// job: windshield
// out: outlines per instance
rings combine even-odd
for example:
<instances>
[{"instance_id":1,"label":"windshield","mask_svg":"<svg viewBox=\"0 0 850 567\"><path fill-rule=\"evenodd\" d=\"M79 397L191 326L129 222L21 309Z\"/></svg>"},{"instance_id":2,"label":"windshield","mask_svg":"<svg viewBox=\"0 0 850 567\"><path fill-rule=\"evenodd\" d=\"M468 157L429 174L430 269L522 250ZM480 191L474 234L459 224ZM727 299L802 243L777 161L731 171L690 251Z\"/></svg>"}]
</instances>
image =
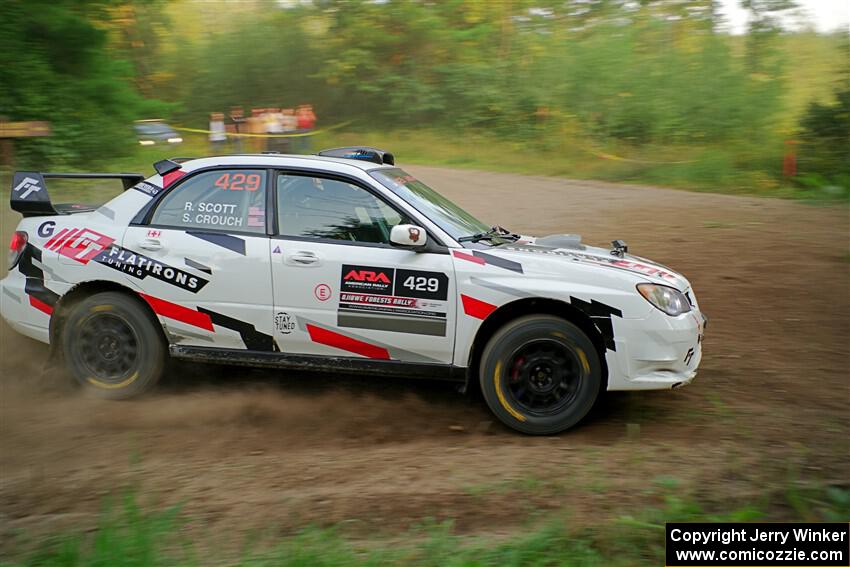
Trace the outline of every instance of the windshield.
<instances>
[{"instance_id":1,"label":"windshield","mask_svg":"<svg viewBox=\"0 0 850 567\"><path fill-rule=\"evenodd\" d=\"M475 218L470 214L452 202L406 172L397 168L381 169L370 171L370 175L407 202L437 225L456 240L461 237L487 231L490 227Z\"/></svg>"},{"instance_id":2,"label":"windshield","mask_svg":"<svg viewBox=\"0 0 850 567\"><path fill-rule=\"evenodd\" d=\"M173 132L167 125L159 123L154 123L152 124L136 124L135 127L136 131L141 134L155 135L164 134L169 134Z\"/></svg>"}]
</instances>

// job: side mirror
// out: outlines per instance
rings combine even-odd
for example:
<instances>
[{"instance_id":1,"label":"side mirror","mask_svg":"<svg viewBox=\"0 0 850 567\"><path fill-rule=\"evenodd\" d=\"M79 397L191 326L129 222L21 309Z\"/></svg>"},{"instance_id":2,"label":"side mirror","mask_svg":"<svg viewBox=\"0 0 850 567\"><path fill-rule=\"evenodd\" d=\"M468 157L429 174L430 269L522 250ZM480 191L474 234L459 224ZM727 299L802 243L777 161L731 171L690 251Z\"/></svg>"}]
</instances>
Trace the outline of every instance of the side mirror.
<instances>
[{"instance_id":1,"label":"side mirror","mask_svg":"<svg viewBox=\"0 0 850 567\"><path fill-rule=\"evenodd\" d=\"M401 224L392 227L391 231L390 240L393 245L405 247L424 247L427 242L427 234L425 229L416 225L406 224Z\"/></svg>"}]
</instances>

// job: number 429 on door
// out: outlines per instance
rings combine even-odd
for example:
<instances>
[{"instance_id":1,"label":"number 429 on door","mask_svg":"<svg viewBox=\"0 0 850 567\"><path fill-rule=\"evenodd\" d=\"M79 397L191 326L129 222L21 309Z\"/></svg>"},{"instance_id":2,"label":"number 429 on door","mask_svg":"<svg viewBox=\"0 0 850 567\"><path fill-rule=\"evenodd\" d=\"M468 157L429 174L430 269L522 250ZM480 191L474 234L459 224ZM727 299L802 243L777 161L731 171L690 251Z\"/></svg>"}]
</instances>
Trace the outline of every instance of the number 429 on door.
<instances>
[{"instance_id":1,"label":"number 429 on door","mask_svg":"<svg viewBox=\"0 0 850 567\"><path fill-rule=\"evenodd\" d=\"M434 277L429 278L421 276L408 276L401 285L415 291L423 291L436 292L439 288L439 279Z\"/></svg>"}]
</instances>

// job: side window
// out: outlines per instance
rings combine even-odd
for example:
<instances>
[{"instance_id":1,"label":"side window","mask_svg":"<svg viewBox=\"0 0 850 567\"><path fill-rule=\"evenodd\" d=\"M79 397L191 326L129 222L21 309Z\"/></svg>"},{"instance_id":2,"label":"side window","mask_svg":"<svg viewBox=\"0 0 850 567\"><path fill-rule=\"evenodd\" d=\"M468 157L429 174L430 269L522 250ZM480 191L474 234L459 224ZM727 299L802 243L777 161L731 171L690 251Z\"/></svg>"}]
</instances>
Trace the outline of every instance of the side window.
<instances>
[{"instance_id":1,"label":"side window","mask_svg":"<svg viewBox=\"0 0 850 567\"><path fill-rule=\"evenodd\" d=\"M194 229L242 232L265 234L266 170L231 169L209 171L197 174L187 179L166 194L155 210L151 220L151 224L184 229Z\"/></svg>"},{"instance_id":2,"label":"side window","mask_svg":"<svg viewBox=\"0 0 850 567\"><path fill-rule=\"evenodd\" d=\"M297 175L279 174L276 182L279 235L375 243L388 243L392 227L403 222L402 216L378 197L358 186L346 182L322 178Z\"/></svg>"}]
</instances>

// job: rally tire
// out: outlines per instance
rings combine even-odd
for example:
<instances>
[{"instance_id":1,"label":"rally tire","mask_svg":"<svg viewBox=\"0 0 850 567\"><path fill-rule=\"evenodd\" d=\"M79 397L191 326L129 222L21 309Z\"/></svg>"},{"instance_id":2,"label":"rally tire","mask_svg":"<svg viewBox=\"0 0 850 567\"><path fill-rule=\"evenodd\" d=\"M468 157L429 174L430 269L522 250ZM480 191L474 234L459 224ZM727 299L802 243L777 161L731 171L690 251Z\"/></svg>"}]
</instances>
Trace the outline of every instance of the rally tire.
<instances>
[{"instance_id":1,"label":"rally tire","mask_svg":"<svg viewBox=\"0 0 850 567\"><path fill-rule=\"evenodd\" d=\"M154 317L137 298L121 292L104 292L89 296L73 305L63 327L62 338L63 355L69 371L75 380L88 391L100 397L117 400L135 397L152 388L160 379L164 371L167 352L162 334Z\"/></svg>"},{"instance_id":2,"label":"rally tire","mask_svg":"<svg viewBox=\"0 0 850 567\"><path fill-rule=\"evenodd\" d=\"M545 435L559 433L577 424L591 409L599 393L602 382L602 367L594 345L581 329L564 319L546 315L530 315L513 320L497 331L490 339L484 349L479 367L481 391L489 407L499 420L509 427L527 434Z\"/></svg>"}]
</instances>

